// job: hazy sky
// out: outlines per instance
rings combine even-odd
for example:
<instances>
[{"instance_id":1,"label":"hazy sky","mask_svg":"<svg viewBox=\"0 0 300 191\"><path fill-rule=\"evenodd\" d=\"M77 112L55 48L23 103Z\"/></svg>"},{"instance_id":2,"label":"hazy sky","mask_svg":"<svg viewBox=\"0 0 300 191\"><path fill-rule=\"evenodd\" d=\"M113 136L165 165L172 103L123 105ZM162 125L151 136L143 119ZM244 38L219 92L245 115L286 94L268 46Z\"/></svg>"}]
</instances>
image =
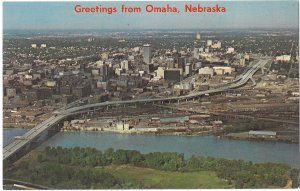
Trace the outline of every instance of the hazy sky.
<instances>
[{"instance_id":1,"label":"hazy sky","mask_svg":"<svg viewBox=\"0 0 300 191\"><path fill-rule=\"evenodd\" d=\"M4 30L9 29L196 29L219 28L233 29L234 28L298 28L298 2L296 1L275 1L271 2L265 1L242 2L238 1L224 2L225 1L215 2L210 1L208 2L195 1L187 2L95 2L5 2L3 5L3 24ZM162 6L167 4L178 7L182 12L179 14L160 14L143 12L139 14L123 14L119 13L110 15L97 13L89 14L76 14L74 11L74 5L80 5L84 7L105 6L115 6L119 9L122 5L140 7L144 8L146 4L151 4L155 6ZM226 7L227 13L184 13L184 5L189 4L198 5L199 2L201 6L212 6L217 5Z\"/></svg>"}]
</instances>

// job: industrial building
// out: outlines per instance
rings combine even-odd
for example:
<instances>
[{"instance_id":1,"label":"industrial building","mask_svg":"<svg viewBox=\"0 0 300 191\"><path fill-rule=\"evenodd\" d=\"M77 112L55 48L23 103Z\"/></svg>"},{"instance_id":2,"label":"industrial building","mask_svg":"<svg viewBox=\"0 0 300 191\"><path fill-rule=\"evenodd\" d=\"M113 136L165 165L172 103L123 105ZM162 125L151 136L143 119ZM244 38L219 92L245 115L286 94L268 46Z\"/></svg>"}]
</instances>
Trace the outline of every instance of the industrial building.
<instances>
[{"instance_id":1,"label":"industrial building","mask_svg":"<svg viewBox=\"0 0 300 191\"><path fill-rule=\"evenodd\" d=\"M250 130L248 134L249 138L276 138L277 133L273 131L254 131Z\"/></svg>"},{"instance_id":2,"label":"industrial building","mask_svg":"<svg viewBox=\"0 0 300 191\"><path fill-rule=\"evenodd\" d=\"M276 59L276 61L289 62L291 59L291 55L280 55L282 56L277 56Z\"/></svg>"},{"instance_id":3,"label":"industrial building","mask_svg":"<svg viewBox=\"0 0 300 191\"><path fill-rule=\"evenodd\" d=\"M120 122L122 123L117 123L116 126L117 130L127 131L130 130L130 127L128 123L126 123Z\"/></svg>"},{"instance_id":4,"label":"industrial building","mask_svg":"<svg viewBox=\"0 0 300 191\"><path fill-rule=\"evenodd\" d=\"M205 68L200 68L199 71L199 75L201 76L208 77L212 77L214 74L214 70L213 69L208 67L203 67Z\"/></svg>"},{"instance_id":5,"label":"industrial building","mask_svg":"<svg viewBox=\"0 0 300 191\"><path fill-rule=\"evenodd\" d=\"M216 75L220 75L231 74L233 70L232 67L213 67L214 72Z\"/></svg>"}]
</instances>

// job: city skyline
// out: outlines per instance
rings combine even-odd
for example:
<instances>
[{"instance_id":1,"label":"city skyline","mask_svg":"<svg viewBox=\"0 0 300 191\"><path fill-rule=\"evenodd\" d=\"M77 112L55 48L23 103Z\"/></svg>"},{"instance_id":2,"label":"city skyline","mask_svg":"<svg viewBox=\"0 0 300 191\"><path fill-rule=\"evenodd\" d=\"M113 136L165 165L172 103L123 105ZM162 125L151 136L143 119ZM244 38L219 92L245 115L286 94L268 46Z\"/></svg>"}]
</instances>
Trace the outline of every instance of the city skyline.
<instances>
[{"instance_id":1,"label":"city skyline","mask_svg":"<svg viewBox=\"0 0 300 191\"><path fill-rule=\"evenodd\" d=\"M128 30L133 29L144 30L151 29L155 30L172 29L178 30L185 29L233 29L258 28L275 29L280 28L284 29L293 28L298 28L298 1L270 2L265 1L263 2L259 1L257 2L200 2L200 6L213 6L217 5L226 7L227 13L185 13L183 10L184 4L191 4L197 6L199 2L125 2L102 2L101 6L106 7L115 6L119 9L122 4L129 6L142 7L149 4L159 7L166 5L175 6L181 10L181 14L167 13L169 14L151 13L144 13L146 12L126 14L116 13L111 15L100 13L89 14L75 13L74 8L75 5L80 5L83 7L89 7L100 6L98 2L7 2L3 4L3 30L77 30L85 29L96 30Z\"/></svg>"}]
</instances>

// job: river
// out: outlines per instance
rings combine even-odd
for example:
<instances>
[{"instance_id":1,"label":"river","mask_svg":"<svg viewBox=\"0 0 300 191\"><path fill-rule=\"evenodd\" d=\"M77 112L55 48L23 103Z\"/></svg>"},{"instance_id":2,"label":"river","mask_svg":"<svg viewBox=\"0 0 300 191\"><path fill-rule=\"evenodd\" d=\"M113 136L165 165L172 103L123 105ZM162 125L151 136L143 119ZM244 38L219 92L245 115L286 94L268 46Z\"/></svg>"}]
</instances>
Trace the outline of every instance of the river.
<instances>
[{"instance_id":1,"label":"river","mask_svg":"<svg viewBox=\"0 0 300 191\"><path fill-rule=\"evenodd\" d=\"M210 156L219 158L234 159L240 159L255 162L271 162L284 163L296 168L299 168L299 145L281 142L277 142L237 140L232 140L224 138L220 139L213 136L189 137L180 136L150 135L136 135L95 132L60 132L42 144L38 149L42 149L48 146L77 147L93 147L102 150L109 148L119 149L138 150L143 153L156 152L173 152L184 153L185 157L189 158L193 155ZM12 140L12 136L20 135L21 130L15 129L4 129L4 144ZM13 132L19 133L15 135Z\"/></svg>"},{"instance_id":2,"label":"river","mask_svg":"<svg viewBox=\"0 0 300 191\"><path fill-rule=\"evenodd\" d=\"M30 129L16 128L3 128L3 147L4 147L13 141L15 136L20 136L27 132Z\"/></svg>"}]
</instances>

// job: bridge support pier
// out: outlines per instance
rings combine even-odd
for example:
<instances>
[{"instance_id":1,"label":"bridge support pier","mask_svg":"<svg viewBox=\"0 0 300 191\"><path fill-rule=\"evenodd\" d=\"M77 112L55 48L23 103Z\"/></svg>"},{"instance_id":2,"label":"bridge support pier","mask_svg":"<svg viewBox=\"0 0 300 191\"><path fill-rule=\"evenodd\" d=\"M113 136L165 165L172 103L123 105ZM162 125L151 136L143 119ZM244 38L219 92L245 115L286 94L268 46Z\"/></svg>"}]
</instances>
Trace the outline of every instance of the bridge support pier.
<instances>
[{"instance_id":1,"label":"bridge support pier","mask_svg":"<svg viewBox=\"0 0 300 191\"><path fill-rule=\"evenodd\" d=\"M254 87L256 84L256 82L255 81L251 76L250 79L252 82Z\"/></svg>"},{"instance_id":2,"label":"bridge support pier","mask_svg":"<svg viewBox=\"0 0 300 191\"><path fill-rule=\"evenodd\" d=\"M37 147L39 143L40 142L36 139L34 140L32 140L29 144L29 150L31 150Z\"/></svg>"},{"instance_id":3,"label":"bridge support pier","mask_svg":"<svg viewBox=\"0 0 300 191\"><path fill-rule=\"evenodd\" d=\"M263 75L264 73L264 67L261 67L261 71Z\"/></svg>"}]
</instances>

